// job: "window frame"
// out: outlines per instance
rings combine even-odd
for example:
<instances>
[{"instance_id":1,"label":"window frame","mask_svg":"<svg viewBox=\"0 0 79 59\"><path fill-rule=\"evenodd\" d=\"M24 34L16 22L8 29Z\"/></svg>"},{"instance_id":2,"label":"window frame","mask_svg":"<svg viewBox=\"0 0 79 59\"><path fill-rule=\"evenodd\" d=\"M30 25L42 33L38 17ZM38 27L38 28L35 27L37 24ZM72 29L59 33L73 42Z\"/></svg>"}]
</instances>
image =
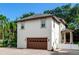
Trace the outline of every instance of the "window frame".
<instances>
[{"instance_id":1,"label":"window frame","mask_svg":"<svg viewBox=\"0 0 79 59\"><path fill-rule=\"evenodd\" d=\"M24 23L22 23L20 28L23 30L25 28Z\"/></svg>"},{"instance_id":2,"label":"window frame","mask_svg":"<svg viewBox=\"0 0 79 59\"><path fill-rule=\"evenodd\" d=\"M41 21L41 28L46 28L46 21L47 20L43 19Z\"/></svg>"}]
</instances>

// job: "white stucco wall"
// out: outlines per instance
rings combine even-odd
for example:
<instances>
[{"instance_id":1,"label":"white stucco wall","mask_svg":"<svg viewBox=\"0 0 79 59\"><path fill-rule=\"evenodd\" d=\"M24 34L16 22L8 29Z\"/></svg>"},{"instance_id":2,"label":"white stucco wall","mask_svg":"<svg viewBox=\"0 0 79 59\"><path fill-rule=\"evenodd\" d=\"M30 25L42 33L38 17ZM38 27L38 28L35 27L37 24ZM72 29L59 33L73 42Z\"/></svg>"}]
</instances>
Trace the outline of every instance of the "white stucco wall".
<instances>
[{"instance_id":1,"label":"white stucco wall","mask_svg":"<svg viewBox=\"0 0 79 59\"><path fill-rule=\"evenodd\" d=\"M27 37L47 37L48 39L48 50L51 50L52 48L51 35L52 19L53 18L45 18L46 22L46 28L41 28L41 23L40 19L36 20L27 21L23 22L19 22L17 24L17 48L27 48L27 39L26 41ZM21 24L23 23L25 26L25 28L23 29L21 29Z\"/></svg>"},{"instance_id":2,"label":"white stucco wall","mask_svg":"<svg viewBox=\"0 0 79 59\"><path fill-rule=\"evenodd\" d=\"M62 31L66 29L66 26L62 23L60 23L60 31Z\"/></svg>"},{"instance_id":3,"label":"white stucco wall","mask_svg":"<svg viewBox=\"0 0 79 59\"><path fill-rule=\"evenodd\" d=\"M60 32L65 30L66 30L66 26L62 23L60 23ZM60 33L60 43L61 45L62 38L62 34Z\"/></svg>"},{"instance_id":4,"label":"white stucco wall","mask_svg":"<svg viewBox=\"0 0 79 59\"><path fill-rule=\"evenodd\" d=\"M41 19L28 21L22 22L18 22L17 25L17 48L27 48L27 38L29 37L33 37L31 38L36 37L41 37L39 38L43 37L47 37L48 39L48 47L47 45L48 50L51 50L53 46L54 49L58 48L59 43L60 39L60 34L61 30L65 29L65 27L62 23L58 23L50 17L51 18L43 18L43 20L46 20L46 27L45 28L41 28ZM25 29L21 29L21 24L23 23L25 27L23 28ZM55 28L54 29L53 24L55 24Z\"/></svg>"},{"instance_id":5,"label":"white stucco wall","mask_svg":"<svg viewBox=\"0 0 79 59\"><path fill-rule=\"evenodd\" d=\"M59 38L60 40L59 35L60 37L59 32L60 34L59 29L59 24L55 21L53 19L52 24L52 45L54 49L54 50L58 47L59 43ZM54 25L54 26L53 27L53 25Z\"/></svg>"},{"instance_id":6,"label":"white stucco wall","mask_svg":"<svg viewBox=\"0 0 79 59\"><path fill-rule=\"evenodd\" d=\"M59 23L55 22L55 40L56 48L58 48L60 37L59 38L60 34L59 27Z\"/></svg>"}]
</instances>

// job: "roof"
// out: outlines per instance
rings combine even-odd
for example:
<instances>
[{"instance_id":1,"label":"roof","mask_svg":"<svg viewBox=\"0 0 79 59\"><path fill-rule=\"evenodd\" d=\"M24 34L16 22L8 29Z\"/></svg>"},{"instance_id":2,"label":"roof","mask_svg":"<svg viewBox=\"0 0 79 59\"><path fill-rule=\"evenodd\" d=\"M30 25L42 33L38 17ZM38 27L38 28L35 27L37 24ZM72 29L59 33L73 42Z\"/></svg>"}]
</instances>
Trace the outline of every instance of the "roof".
<instances>
[{"instance_id":1,"label":"roof","mask_svg":"<svg viewBox=\"0 0 79 59\"><path fill-rule=\"evenodd\" d=\"M63 22L61 23L66 24L65 20L61 18L59 18L60 22Z\"/></svg>"},{"instance_id":2,"label":"roof","mask_svg":"<svg viewBox=\"0 0 79 59\"><path fill-rule=\"evenodd\" d=\"M20 22L33 20L42 18L46 18L51 17L55 20L60 23L61 22L65 24L66 24L65 21L60 18L57 17L52 15L53 14L36 14L38 15L34 15L27 17L26 17L20 20L17 20L17 22ZM61 19L61 20L60 21L60 19Z\"/></svg>"},{"instance_id":3,"label":"roof","mask_svg":"<svg viewBox=\"0 0 79 59\"><path fill-rule=\"evenodd\" d=\"M70 29L66 29L61 32L71 32L75 31Z\"/></svg>"}]
</instances>

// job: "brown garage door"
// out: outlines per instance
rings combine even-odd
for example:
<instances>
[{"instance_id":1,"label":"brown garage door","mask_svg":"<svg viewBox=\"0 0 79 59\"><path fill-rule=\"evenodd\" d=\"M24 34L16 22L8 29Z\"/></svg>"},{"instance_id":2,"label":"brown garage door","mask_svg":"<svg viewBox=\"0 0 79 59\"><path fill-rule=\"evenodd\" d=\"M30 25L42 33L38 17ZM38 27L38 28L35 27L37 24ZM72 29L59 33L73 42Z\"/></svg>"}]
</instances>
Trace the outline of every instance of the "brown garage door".
<instances>
[{"instance_id":1,"label":"brown garage door","mask_svg":"<svg viewBox=\"0 0 79 59\"><path fill-rule=\"evenodd\" d=\"M36 49L47 49L47 38L27 38L27 48Z\"/></svg>"}]
</instances>

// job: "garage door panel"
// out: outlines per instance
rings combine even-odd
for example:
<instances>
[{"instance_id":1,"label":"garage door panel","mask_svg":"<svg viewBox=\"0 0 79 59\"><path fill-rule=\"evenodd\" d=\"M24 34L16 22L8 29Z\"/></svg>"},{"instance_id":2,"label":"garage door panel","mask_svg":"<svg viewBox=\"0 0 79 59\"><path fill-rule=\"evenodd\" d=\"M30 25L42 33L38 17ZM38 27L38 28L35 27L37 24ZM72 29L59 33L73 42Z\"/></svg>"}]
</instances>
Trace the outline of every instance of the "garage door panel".
<instances>
[{"instance_id":1,"label":"garage door panel","mask_svg":"<svg viewBox=\"0 0 79 59\"><path fill-rule=\"evenodd\" d=\"M27 48L40 49L47 49L47 38L27 38Z\"/></svg>"}]
</instances>

